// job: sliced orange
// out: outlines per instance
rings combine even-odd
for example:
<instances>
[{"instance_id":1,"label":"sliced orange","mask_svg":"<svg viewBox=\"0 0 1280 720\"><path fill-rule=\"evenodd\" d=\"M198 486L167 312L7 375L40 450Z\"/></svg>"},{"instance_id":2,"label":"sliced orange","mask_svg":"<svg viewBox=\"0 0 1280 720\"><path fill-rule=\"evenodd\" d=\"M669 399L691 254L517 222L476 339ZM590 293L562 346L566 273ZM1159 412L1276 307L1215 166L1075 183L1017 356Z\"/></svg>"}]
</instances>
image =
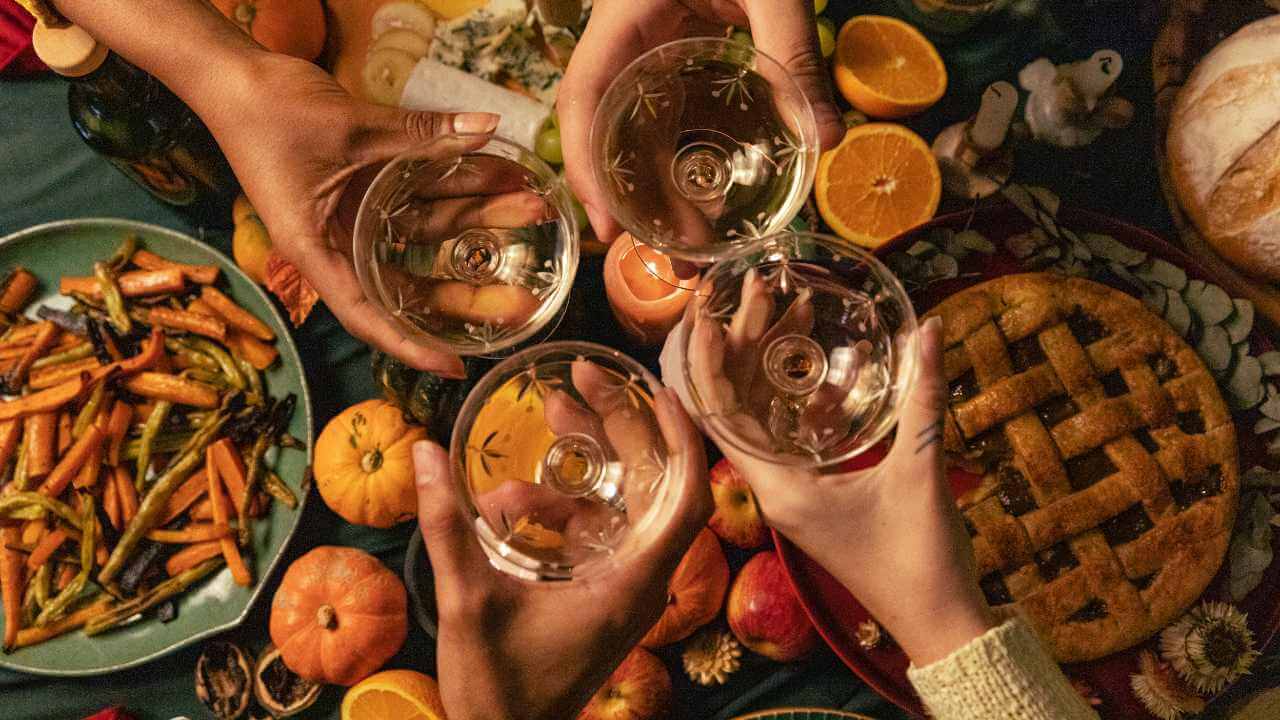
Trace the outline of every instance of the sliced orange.
<instances>
[{"instance_id":1,"label":"sliced orange","mask_svg":"<svg viewBox=\"0 0 1280 720\"><path fill-rule=\"evenodd\" d=\"M834 66L834 78L842 94L857 109L873 117L884 118L899 118L919 113L936 103L944 94L947 86L946 68L934 45L913 26L896 18L872 15L852 17L841 29L837 39Z\"/></svg>"},{"instance_id":2,"label":"sliced orange","mask_svg":"<svg viewBox=\"0 0 1280 720\"><path fill-rule=\"evenodd\" d=\"M905 231L932 218L937 209L941 194L941 178L937 162L928 144L908 128L892 123L870 123L850 128L838 146L822 154L819 160L815 184L817 206L825 222L842 237L869 248L874 248Z\"/></svg>"},{"instance_id":3,"label":"sliced orange","mask_svg":"<svg viewBox=\"0 0 1280 720\"><path fill-rule=\"evenodd\" d=\"M446 720L437 684L431 677L411 670L390 670L375 674L355 685L344 696L341 707L342 720Z\"/></svg>"}]
</instances>

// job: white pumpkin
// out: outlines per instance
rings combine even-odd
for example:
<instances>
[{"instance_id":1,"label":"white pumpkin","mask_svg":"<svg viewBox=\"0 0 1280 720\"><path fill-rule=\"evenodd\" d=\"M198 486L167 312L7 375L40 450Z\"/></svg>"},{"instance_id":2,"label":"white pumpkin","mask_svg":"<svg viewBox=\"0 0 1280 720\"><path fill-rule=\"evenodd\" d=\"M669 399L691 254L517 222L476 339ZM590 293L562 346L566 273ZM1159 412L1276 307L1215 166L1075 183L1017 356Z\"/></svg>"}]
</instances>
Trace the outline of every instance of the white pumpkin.
<instances>
[{"instance_id":1,"label":"white pumpkin","mask_svg":"<svg viewBox=\"0 0 1280 720\"><path fill-rule=\"evenodd\" d=\"M1206 240L1227 260L1247 274L1280 282L1280 15L1251 23L1224 40L1199 63L1179 93L1173 109L1167 143L1172 181L1181 205Z\"/></svg>"}]
</instances>

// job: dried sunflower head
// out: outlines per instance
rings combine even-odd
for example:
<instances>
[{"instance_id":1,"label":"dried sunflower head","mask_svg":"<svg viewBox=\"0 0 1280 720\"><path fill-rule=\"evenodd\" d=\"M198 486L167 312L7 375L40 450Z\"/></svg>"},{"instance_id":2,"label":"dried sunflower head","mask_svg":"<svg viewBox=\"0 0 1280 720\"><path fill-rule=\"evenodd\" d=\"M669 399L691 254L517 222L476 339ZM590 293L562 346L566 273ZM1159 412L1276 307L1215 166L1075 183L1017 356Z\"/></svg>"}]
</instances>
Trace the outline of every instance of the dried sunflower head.
<instances>
[{"instance_id":1,"label":"dried sunflower head","mask_svg":"<svg viewBox=\"0 0 1280 720\"><path fill-rule=\"evenodd\" d=\"M1206 706L1204 699L1195 694L1177 675L1168 664L1160 661L1152 652L1143 650L1139 658L1139 673L1131 675L1131 686L1135 695L1151 714L1162 720L1179 720L1187 715L1201 712Z\"/></svg>"},{"instance_id":2,"label":"dried sunflower head","mask_svg":"<svg viewBox=\"0 0 1280 720\"><path fill-rule=\"evenodd\" d=\"M1205 602L1162 631L1160 641L1161 654L1190 686L1202 693L1216 694L1247 673L1259 656L1252 633L1247 626L1247 616L1233 606L1222 602Z\"/></svg>"},{"instance_id":3,"label":"dried sunflower head","mask_svg":"<svg viewBox=\"0 0 1280 720\"><path fill-rule=\"evenodd\" d=\"M692 681L703 686L724 684L732 673L739 669L742 652L741 646L731 633L721 630L708 629L703 631L687 642L682 657L683 668Z\"/></svg>"}]
</instances>

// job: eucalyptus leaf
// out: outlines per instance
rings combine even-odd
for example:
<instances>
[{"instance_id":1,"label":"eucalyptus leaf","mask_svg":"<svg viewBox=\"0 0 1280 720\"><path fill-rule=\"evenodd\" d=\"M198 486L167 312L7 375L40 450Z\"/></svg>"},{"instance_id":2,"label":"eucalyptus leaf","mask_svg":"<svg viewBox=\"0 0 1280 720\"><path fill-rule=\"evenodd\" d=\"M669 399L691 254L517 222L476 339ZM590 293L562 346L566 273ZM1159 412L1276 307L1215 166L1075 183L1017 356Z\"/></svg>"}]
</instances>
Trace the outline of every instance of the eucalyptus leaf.
<instances>
[{"instance_id":1,"label":"eucalyptus leaf","mask_svg":"<svg viewBox=\"0 0 1280 720\"><path fill-rule=\"evenodd\" d=\"M1260 584L1274 557L1271 545L1272 533L1270 524L1275 515L1275 511L1262 492L1249 493L1242 503L1241 511L1229 550L1229 588L1233 600L1239 602Z\"/></svg>"},{"instance_id":2,"label":"eucalyptus leaf","mask_svg":"<svg viewBox=\"0 0 1280 720\"><path fill-rule=\"evenodd\" d=\"M979 232L975 230L965 230L956 234L955 239L966 248L970 250L989 255L995 253L996 247L993 243Z\"/></svg>"},{"instance_id":3,"label":"eucalyptus leaf","mask_svg":"<svg viewBox=\"0 0 1280 720\"><path fill-rule=\"evenodd\" d=\"M1133 275L1129 268L1118 262L1111 261L1107 263L1107 270L1131 288L1138 292L1146 292L1147 284Z\"/></svg>"},{"instance_id":4,"label":"eucalyptus leaf","mask_svg":"<svg viewBox=\"0 0 1280 720\"><path fill-rule=\"evenodd\" d=\"M1119 263L1128 267L1137 266L1147 259L1147 253L1130 248L1111 236L1097 233L1085 233L1081 238L1089 247L1094 255L1109 261Z\"/></svg>"},{"instance_id":5,"label":"eucalyptus leaf","mask_svg":"<svg viewBox=\"0 0 1280 720\"><path fill-rule=\"evenodd\" d=\"M1271 470L1263 467L1255 465L1243 473L1241 481L1244 488L1249 489L1280 489L1280 471Z\"/></svg>"},{"instance_id":6,"label":"eucalyptus leaf","mask_svg":"<svg viewBox=\"0 0 1280 720\"><path fill-rule=\"evenodd\" d=\"M1005 185L1002 191L1005 197L1027 217L1033 222L1041 226L1054 224L1060 203L1058 196L1046 188L1035 186L1027 186L1016 184Z\"/></svg>"},{"instance_id":7,"label":"eucalyptus leaf","mask_svg":"<svg viewBox=\"0 0 1280 720\"><path fill-rule=\"evenodd\" d=\"M1134 270L1134 274L1149 282L1153 282L1175 291L1182 291L1188 283L1186 272L1181 268L1160 258L1151 258Z\"/></svg>"},{"instance_id":8,"label":"eucalyptus leaf","mask_svg":"<svg viewBox=\"0 0 1280 720\"><path fill-rule=\"evenodd\" d=\"M1247 299L1236 298L1232 300L1234 307L1234 312L1225 324L1232 343L1240 343L1246 341L1253 328L1255 316L1255 309L1253 303Z\"/></svg>"},{"instance_id":9,"label":"eucalyptus leaf","mask_svg":"<svg viewBox=\"0 0 1280 720\"><path fill-rule=\"evenodd\" d=\"M1075 232L1068 229L1063 229L1063 235L1068 241L1074 255L1077 258L1084 261L1088 261L1093 259L1093 253L1089 247Z\"/></svg>"},{"instance_id":10,"label":"eucalyptus leaf","mask_svg":"<svg viewBox=\"0 0 1280 720\"><path fill-rule=\"evenodd\" d=\"M906 250L907 254L913 257L919 257L926 258L938 252L938 247L932 243L927 241L918 241Z\"/></svg>"},{"instance_id":11,"label":"eucalyptus leaf","mask_svg":"<svg viewBox=\"0 0 1280 720\"><path fill-rule=\"evenodd\" d=\"M1252 431L1256 435L1263 435L1280 428L1280 420L1276 420L1269 417L1263 416L1256 421Z\"/></svg>"},{"instance_id":12,"label":"eucalyptus leaf","mask_svg":"<svg viewBox=\"0 0 1280 720\"><path fill-rule=\"evenodd\" d=\"M1179 293L1172 289L1166 289L1167 303L1164 313L1164 318L1173 328L1178 335L1185 338L1191 328L1191 312Z\"/></svg>"},{"instance_id":13,"label":"eucalyptus leaf","mask_svg":"<svg viewBox=\"0 0 1280 720\"><path fill-rule=\"evenodd\" d=\"M1273 420L1280 421L1280 393L1276 393L1273 389L1268 392L1266 400L1259 409L1263 415Z\"/></svg>"},{"instance_id":14,"label":"eucalyptus leaf","mask_svg":"<svg viewBox=\"0 0 1280 720\"><path fill-rule=\"evenodd\" d=\"M958 261L953 257L946 254L940 253L929 259L928 264L931 276L935 278L948 279L954 278L958 276Z\"/></svg>"},{"instance_id":15,"label":"eucalyptus leaf","mask_svg":"<svg viewBox=\"0 0 1280 720\"><path fill-rule=\"evenodd\" d=\"M1258 356L1261 363L1264 375L1269 377L1274 376L1280 376L1280 351L1270 351Z\"/></svg>"},{"instance_id":16,"label":"eucalyptus leaf","mask_svg":"<svg viewBox=\"0 0 1280 720\"><path fill-rule=\"evenodd\" d=\"M1206 284L1203 280L1194 279L1188 281L1187 285L1183 289L1181 293L1184 300L1190 306L1199 301L1198 296L1203 293Z\"/></svg>"},{"instance_id":17,"label":"eucalyptus leaf","mask_svg":"<svg viewBox=\"0 0 1280 720\"><path fill-rule=\"evenodd\" d=\"M950 232L940 244L942 251L946 254L959 260L963 260L969 253L969 249L961 242L957 239L957 233Z\"/></svg>"},{"instance_id":18,"label":"eucalyptus leaf","mask_svg":"<svg viewBox=\"0 0 1280 720\"><path fill-rule=\"evenodd\" d=\"M1192 293L1186 299L1188 304L1196 316L1205 326L1222 324L1236 310L1229 295L1217 285L1205 283L1199 293Z\"/></svg>"},{"instance_id":19,"label":"eucalyptus leaf","mask_svg":"<svg viewBox=\"0 0 1280 720\"><path fill-rule=\"evenodd\" d=\"M1169 300L1166 289L1162 288L1158 288L1144 294L1142 298L1143 303L1155 314L1159 316L1164 316L1166 307Z\"/></svg>"},{"instance_id":20,"label":"eucalyptus leaf","mask_svg":"<svg viewBox=\"0 0 1280 720\"><path fill-rule=\"evenodd\" d=\"M1233 355L1233 350L1226 331L1221 326L1214 325L1205 327L1199 343L1197 343L1196 350L1212 372L1219 373L1226 371L1230 366Z\"/></svg>"},{"instance_id":21,"label":"eucalyptus leaf","mask_svg":"<svg viewBox=\"0 0 1280 720\"><path fill-rule=\"evenodd\" d=\"M1249 409L1261 403L1265 397L1266 393L1262 380L1262 371L1260 362L1254 357L1245 355L1238 358L1227 387L1232 397L1234 406L1238 409Z\"/></svg>"}]
</instances>

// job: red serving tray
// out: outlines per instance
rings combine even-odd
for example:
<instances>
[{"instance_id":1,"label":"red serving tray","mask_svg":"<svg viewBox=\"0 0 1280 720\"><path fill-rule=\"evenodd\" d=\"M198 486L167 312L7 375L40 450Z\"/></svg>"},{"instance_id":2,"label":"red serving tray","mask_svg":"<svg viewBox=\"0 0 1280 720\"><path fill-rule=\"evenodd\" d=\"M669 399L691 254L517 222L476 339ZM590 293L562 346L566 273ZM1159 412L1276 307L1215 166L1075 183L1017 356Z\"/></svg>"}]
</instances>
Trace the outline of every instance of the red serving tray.
<instances>
[{"instance_id":1,"label":"red serving tray","mask_svg":"<svg viewBox=\"0 0 1280 720\"><path fill-rule=\"evenodd\" d=\"M923 707L905 675L909 660L901 650L889 642L869 651L862 648L855 637L858 625L872 617L859 602L819 565L775 531L775 546L793 587L821 636L841 660L873 689L914 716L925 718ZM943 216L892 241L877 252L881 255L902 250L927 236L927 230L939 227L978 230L998 247L991 257L973 253L961 264L961 278L933 284L912 296L916 309L921 315L950 294L996 277L1026 271L1004 248L1005 238L1030 230L1033 224L1012 205L1004 204ZM1130 675L1137 672L1139 650L1157 650L1155 637L1134 648L1095 661L1070 665L1064 668L1071 679L1082 681L1102 703L1097 709L1102 717L1128 720L1153 718L1131 692ZM1063 207L1058 213L1059 224L1074 231L1109 234L1123 243L1184 268L1190 278L1229 286L1190 256L1146 230L1093 212ZM1268 569L1261 585L1236 606L1248 614L1249 624L1262 648L1271 643L1280 628L1280 557ZM1265 458L1261 441L1251 431L1257 410L1235 414L1240 443L1242 472ZM1230 600L1226 587L1227 561L1204 595L1205 599ZM952 470L948 476L956 493L972 486L976 479L964 471ZM1273 348L1272 342L1256 324L1250 339L1255 354ZM873 451L856 460L863 467L876 464L884 452ZM1280 532L1275 543L1280 555Z\"/></svg>"}]
</instances>

